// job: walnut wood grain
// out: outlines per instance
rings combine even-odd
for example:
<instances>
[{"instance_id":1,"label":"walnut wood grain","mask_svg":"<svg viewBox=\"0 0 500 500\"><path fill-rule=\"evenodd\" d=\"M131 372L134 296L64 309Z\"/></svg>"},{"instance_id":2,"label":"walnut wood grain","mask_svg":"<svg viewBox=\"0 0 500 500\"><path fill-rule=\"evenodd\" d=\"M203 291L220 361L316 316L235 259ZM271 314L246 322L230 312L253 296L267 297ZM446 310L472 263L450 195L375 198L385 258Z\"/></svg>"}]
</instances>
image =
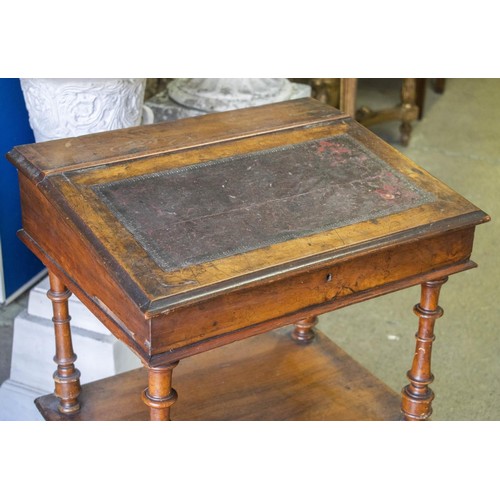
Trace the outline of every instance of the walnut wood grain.
<instances>
[{"instance_id":1,"label":"walnut wood grain","mask_svg":"<svg viewBox=\"0 0 500 500\"><path fill-rule=\"evenodd\" d=\"M429 385L434 379L431 370L431 362L432 344L435 339L434 332L435 321L443 315L443 310L438 304L439 294L442 286L447 280L447 276L442 279L424 282L421 286L421 301L414 308L414 312L419 318L419 327L416 336L416 346L412 366L407 375L410 382L402 391L402 411L406 420L428 420L432 413L431 403L435 396Z\"/></svg>"},{"instance_id":2,"label":"walnut wood grain","mask_svg":"<svg viewBox=\"0 0 500 500\"><path fill-rule=\"evenodd\" d=\"M253 325L258 325L277 318L287 318L290 314L302 312L302 317L310 316L307 311L314 312L315 308L324 306L323 311L336 309L342 299L355 301L355 297L371 290L375 294L393 281L404 287L404 281L415 276L423 276L427 273L461 262L466 263L472 251L473 228L466 230L442 233L442 235L385 249L375 248L356 257L352 255L338 257L333 265L327 261L314 267L307 267L301 272L275 276L273 280L258 280L229 294L200 297L193 305L178 308L176 314L156 315L151 319L151 333L152 357L162 354L175 357L177 349ZM163 335L168 330L169 336Z\"/></svg>"},{"instance_id":3,"label":"walnut wood grain","mask_svg":"<svg viewBox=\"0 0 500 500\"><path fill-rule=\"evenodd\" d=\"M55 395L58 399L58 411L64 414L74 414L80 410L80 405L78 399L80 392L80 371L76 369L74 364L77 358L73 350L70 323L70 318L68 310L68 300L71 294L62 281L54 274L54 273L49 272L50 289L48 290L47 295L52 302L54 315L52 320L54 325L56 353L54 359L57 364L57 369L53 375L55 386Z\"/></svg>"},{"instance_id":4,"label":"walnut wood grain","mask_svg":"<svg viewBox=\"0 0 500 500\"><path fill-rule=\"evenodd\" d=\"M137 304L146 300L138 289L131 286L125 290L115 278L113 262L103 261L99 253L99 249L92 248L82 233L75 228L67 219L63 218L57 210L47 199L26 177L20 174L19 178L23 208L22 215L23 229L18 232L18 236L44 264L49 269L60 276L64 276L64 283L113 333L143 359L147 359L149 347L148 328ZM49 222L40 225L41 218Z\"/></svg>"},{"instance_id":5,"label":"walnut wood grain","mask_svg":"<svg viewBox=\"0 0 500 500\"><path fill-rule=\"evenodd\" d=\"M296 324L295 340L310 341L313 316L475 267L471 257L476 225L489 221L489 216L346 115L313 99L303 100L209 115L175 122L17 147L7 156L19 170L23 219L19 237L111 331L140 357L150 372L142 408L154 419L168 419L180 404L183 394L175 405L176 374L188 357L207 352L288 324ZM231 220L233 205L229 195L222 200L226 183L216 186L224 172L235 189L228 193L240 197L239 219ZM181 195L189 196L189 204L169 205L177 193L162 194L166 180L176 178ZM167 260L168 234L181 240L176 252L182 259ZM273 240L273 214L275 209L285 210L279 226L279 238ZM174 224L190 223L197 231L171 231ZM289 345L307 352L317 341L301 346L288 339ZM208 219L224 212L223 228ZM238 236L246 225L257 228L244 238ZM297 197L307 202L308 195L312 204L294 204ZM181 359L181 365L172 373L172 366ZM247 175L255 167L258 176ZM272 187L261 182L269 177ZM132 183L135 189L120 190ZM115 391L120 386L108 381Z\"/></svg>"},{"instance_id":6,"label":"walnut wood grain","mask_svg":"<svg viewBox=\"0 0 500 500\"><path fill-rule=\"evenodd\" d=\"M170 408L177 400L177 392L172 387L172 374L173 370L178 363L176 362L165 366L148 368L148 387L143 391L142 398L143 402L150 408L150 421L166 421L170 420Z\"/></svg>"},{"instance_id":7,"label":"walnut wood grain","mask_svg":"<svg viewBox=\"0 0 500 500\"><path fill-rule=\"evenodd\" d=\"M175 303L183 303L202 294L226 293L229 287L239 287L254 279L272 279L276 274L325 259L330 252L332 260L338 252L363 250L362 245L370 246L379 238L393 238L388 243L396 245L409 238L426 237L441 225L450 228L477 224L485 220L485 214L425 172L365 129L352 121L338 120L328 126L311 119L312 125L226 142L169 154L137 159L114 165L106 162L99 168L85 168L62 175L53 174L35 186L46 199L50 199L53 206L51 218L59 219L57 227L69 226L71 232L84 235L85 252L93 252L95 262L109 269L107 278L117 283L108 295L117 293L116 287L126 293L139 310L156 314ZM146 250L95 195L94 187L102 183L148 174L217 158L227 158L268 148L298 143L312 138L331 137L340 134L349 134L420 189L424 189L436 197L436 201L382 217L372 218L301 238L297 238L203 264L195 265L173 272L163 272ZM43 246L49 245L54 235L55 227L46 235L34 218L32 225L23 225L26 232ZM34 189L25 188L24 204L27 212L42 203L40 197L30 204ZM73 252L68 248L60 248L58 258L69 260ZM96 135L95 148L100 147L106 136ZM102 301L110 308L113 304L106 298ZM86 278L83 271L76 281ZM109 291L103 289L97 296ZM124 143L123 147L128 148L130 143ZM134 330L142 327L136 324Z\"/></svg>"},{"instance_id":8,"label":"walnut wood grain","mask_svg":"<svg viewBox=\"0 0 500 500\"><path fill-rule=\"evenodd\" d=\"M171 408L171 420L241 420L245 421L262 420L401 420L399 395L377 379L319 331L311 344L298 345L289 340L290 328L274 331L183 360L173 372L173 382L179 394L178 400ZM84 385L81 398L82 404L81 412L73 417L58 414L53 394L37 398L37 406L46 420L149 420L148 408L143 404L140 394L148 378L146 369L139 369Z\"/></svg>"},{"instance_id":9,"label":"walnut wood grain","mask_svg":"<svg viewBox=\"0 0 500 500\"><path fill-rule=\"evenodd\" d=\"M18 165L22 172L33 180L39 182L47 175L74 170L75 168L91 167L105 163L113 163L134 158L153 157L160 154L251 136L292 128L296 128L318 122L335 120L345 116L336 109L322 104L312 99L298 99L272 104L272 112L265 111L269 106L258 106L227 113L217 113L170 122L129 128L98 133L28 145L17 146L8 155L10 160Z\"/></svg>"},{"instance_id":10,"label":"walnut wood grain","mask_svg":"<svg viewBox=\"0 0 500 500\"><path fill-rule=\"evenodd\" d=\"M311 316L304 319L300 320L295 323L295 327L291 334L291 338L296 342L300 344L309 344L314 340L315 336L315 330L314 328L318 321L317 316Z\"/></svg>"}]
</instances>

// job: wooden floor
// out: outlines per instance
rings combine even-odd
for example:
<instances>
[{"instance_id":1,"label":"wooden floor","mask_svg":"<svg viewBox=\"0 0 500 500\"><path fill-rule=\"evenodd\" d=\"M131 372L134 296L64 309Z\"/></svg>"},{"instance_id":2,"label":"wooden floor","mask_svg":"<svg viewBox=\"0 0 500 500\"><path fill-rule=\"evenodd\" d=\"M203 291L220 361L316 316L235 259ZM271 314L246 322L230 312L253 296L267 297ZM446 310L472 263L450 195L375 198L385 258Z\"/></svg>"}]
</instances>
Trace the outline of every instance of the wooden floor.
<instances>
[{"instance_id":1,"label":"wooden floor","mask_svg":"<svg viewBox=\"0 0 500 500\"><path fill-rule=\"evenodd\" d=\"M172 420L327 420L400 420L400 397L319 332L314 342L308 345L298 345L289 338L290 327L254 337L183 360L174 371L173 385L180 397L172 409ZM80 397L82 408L78 416L62 417L57 411L57 400L52 394L36 399L36 405L46 420L148 420L148 410L141 400L141 393L148 383L145 369L139 369L84 385Z\"/></svg>"}]
</instances>

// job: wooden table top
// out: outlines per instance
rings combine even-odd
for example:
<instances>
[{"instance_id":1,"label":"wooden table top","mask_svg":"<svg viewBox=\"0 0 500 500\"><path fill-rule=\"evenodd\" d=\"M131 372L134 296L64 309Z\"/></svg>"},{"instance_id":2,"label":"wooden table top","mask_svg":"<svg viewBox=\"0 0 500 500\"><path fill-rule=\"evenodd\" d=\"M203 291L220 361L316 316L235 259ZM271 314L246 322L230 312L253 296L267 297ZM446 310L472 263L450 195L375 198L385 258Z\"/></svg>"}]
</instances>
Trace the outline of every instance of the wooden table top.
<instances>
[{"instance_id":1,"label":"wooden table top","mask_svg":"<svg viewBox=\"0 0 500 500\"><path fill-rule=\"evenodd\" d=\"M120 297L148 318L211 297L324 263L474 225L489 220L486 214L346 115L311 98L108 132L15 147L8 156L21 173L21 190L26 199L35 197L31 211L24 201L23 238L57 263L76 283L87 279L78 262L91 262L101 278L102 291L98 297L87 290L88 297L111 314L108 296ZM41 223L55 227L43 231L36 226ZM60 245L50 242L59 238Z\"/></svg>"}]
</instances>

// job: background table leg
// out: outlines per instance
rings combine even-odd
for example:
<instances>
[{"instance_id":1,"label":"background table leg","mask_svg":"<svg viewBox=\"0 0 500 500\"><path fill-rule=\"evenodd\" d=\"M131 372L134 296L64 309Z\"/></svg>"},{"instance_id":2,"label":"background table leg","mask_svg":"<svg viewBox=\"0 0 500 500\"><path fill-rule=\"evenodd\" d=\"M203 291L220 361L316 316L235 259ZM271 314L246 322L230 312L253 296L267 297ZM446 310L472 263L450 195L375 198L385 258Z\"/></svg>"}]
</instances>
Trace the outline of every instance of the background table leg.
<instances>
[{"instance_id":1,"label":"background table leg","mask_svg":"<svg viewBox=\"0 0 500 500\"><path fill-rule=\"evenodd\" d=\"M404 146L408 146L412 130L411 122L418 117L418 109L416 104L417 94L417 79L413 78L404 78L403 80L401 93L402 99L402 122L400 127L401 137L401 144Z\"/></svg>"},{"instance_id":2,"label":"background table leg","mask_svg":"<svg viewBox=\"0 0 500 500\"><path fill-rule=\"evenodd\" d=\"M317 316L312 316L299 321L295 324L295 328L291 335L293 340L301 344L306 344L311 343L315 336L315 333L313 328L318 321Z\"/></svg>"},{"instance_id":3,"label":"background table leg","mask_svg":"<svg viewBox=\"0 0 500 500\"><path fill-rule=\"evenodd\" d=\"M414 308L414 312L419 318L419 327L416 337L416 348L412 366L407 375L411 383L402 390L402 403L401 407L405 420L425 420L429 418L432 412L431 404L435 394L428 386L434 378L431 372L431 356L432 344L435 338L434 333L434 326L436 319L442 316L443 312L442 308L438 306L438 300L441 287L448 279L447 277L438 280L426 282L421 285L421 301Z\"/></svg>"},{"instance_id":4,"label":"background table leg","mask_svg":"<svg viewBox=\"0 0 500 500\"><path fill-rule=\"evenodd\" d=\"M150 420L157 421L166 421L170 420L170 407L177 401L177 393L172 387L172 371L179 362L176 362L165 366L148 368L149 371L148 386L144 391L142 397L144 403L150 407Z\"/></svg>"},{"instance_id":5,"label":"background table leg","mask_svg":"<svg viewBox=\"0 0 500 500\"><path fill-rule=\"evenodd\" d=\"M55 336L56 352L54 360L57 364L57 368L53 376L55 384L55 394L59 399L59 404L58 408L61 413L68 414L78 412L80 408L78 397L80 393L80 372L75 367L74 363L77 358L73 350L70 325L71 318L68 311L68 300L71 295L71 293L57 276L49 271L50 288L47 294L48 298L52 301L53 311L53 319Z\"/></svg>"}]
</instances>

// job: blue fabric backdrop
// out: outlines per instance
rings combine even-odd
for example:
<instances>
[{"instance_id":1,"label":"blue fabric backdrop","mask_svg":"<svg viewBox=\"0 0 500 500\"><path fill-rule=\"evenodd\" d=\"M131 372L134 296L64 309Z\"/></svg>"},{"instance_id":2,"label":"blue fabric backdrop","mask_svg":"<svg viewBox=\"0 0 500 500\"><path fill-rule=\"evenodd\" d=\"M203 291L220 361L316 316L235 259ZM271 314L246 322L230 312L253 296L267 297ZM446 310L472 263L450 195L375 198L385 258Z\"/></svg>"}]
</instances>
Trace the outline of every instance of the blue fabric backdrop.
<instances>
[{"instance_id":1,"label":"blue fabric backdrop","mask_svg":"<svg viewBox=\"0 0 500 500\"><path fill-rule=\"evenodd\" d=\"M29 124L28 114L24 101L19 79L0 78L0 235L3 264L3 271L6 296L9 297L43 269L43 265L24 245L16 236L17 230L21 228L21 215L17 171L4 156L15 145L30 143L34 142L34 136Z\"/></svg>"}]
</instances>

